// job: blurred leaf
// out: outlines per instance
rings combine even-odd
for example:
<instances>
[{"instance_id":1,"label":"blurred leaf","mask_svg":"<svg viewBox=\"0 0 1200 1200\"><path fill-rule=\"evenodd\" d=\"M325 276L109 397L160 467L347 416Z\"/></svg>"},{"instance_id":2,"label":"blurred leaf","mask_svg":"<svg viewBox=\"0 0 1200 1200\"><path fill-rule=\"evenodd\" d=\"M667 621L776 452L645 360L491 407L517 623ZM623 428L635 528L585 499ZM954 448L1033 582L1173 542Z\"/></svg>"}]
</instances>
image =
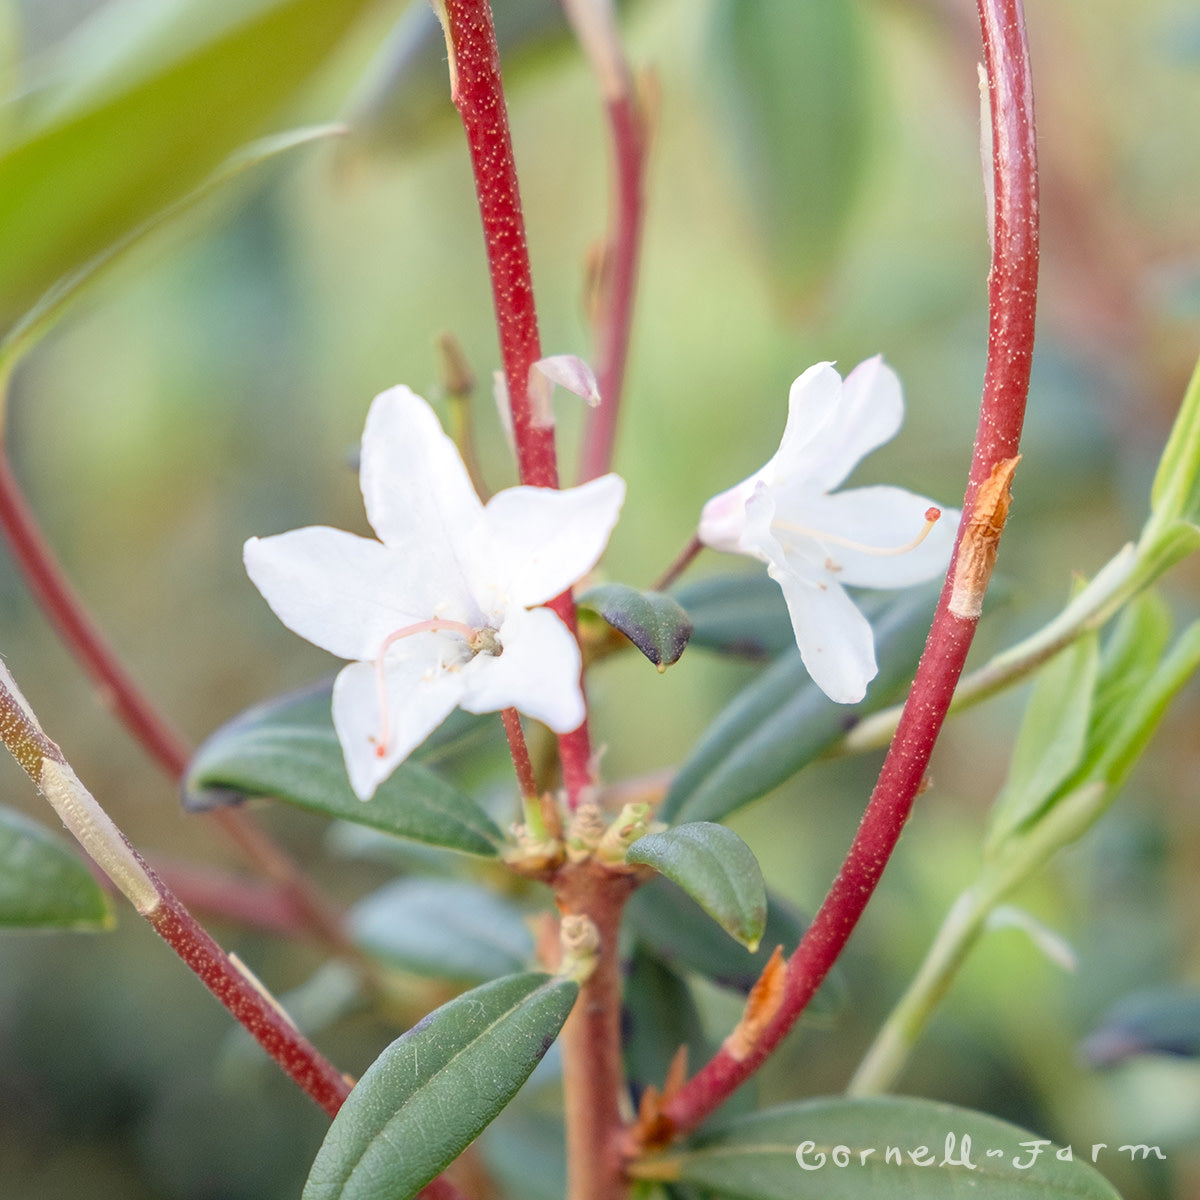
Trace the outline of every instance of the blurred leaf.
<instances>
[{"instance_id":1,"label":"blurred leaf","mask_svg":"<svg viewBox=\"0 0 1200 1200\"><path fill-rule=\"evenodd\" d=\"M1038 675L1014 746L1008 777L993 807L987 839L992 846L1034 817L1083 760L1100 659L1098 634L1090 631L1057 655Z\"/></svg>"},{"instance_id":2,"label":"blurred leaf","mask_svg":"<svg viewBox=\"0 0 1200 1200\"><path fill-rule=\"evenodd\" d=\"M1051 1144L1018 1127L979 1112L921 1099L888 1097L872 1099L820 1099L772 1108L733 1123L682 1151L635 1165L637 1175L709 1187L726 1200L792 1200L806 1194L831 1200L960 1200L968 1195L985 1200L1042 1200L1050 1195L1078 1200L1120 1200L1117 1192L1095 1169L1083 1162L1060 1160ZM1041 1141L1041 1152L1031 1164L1033 1142ZM957 1164L968 1156L973 1169ZM889 1147L894 1148L892 1161L884 1161Z\"/></svg>"},{"instance_id":3,"label":"blurred leaf","mask_svg":"<svg viewBox=\"0 0 1200 1200\"><path fill-rule=\"evenodd\" d=\"M742 0L717 0L712 9L711 53L718 120L736 157L739 177L745 181L765 245L766 260L777 284L789 298L804 297L838 261L862 175L871 79L867 66L859 13L854 3L746 3Z\"/></svg>"},{"instance_id":4,"label":"blurred leaf","mask_svg":"<svg viewBox=\"0 0 1200 1200\"><path fill-rule=\"evenodd\" d=\"M627 902L625 921L638 940L673 969L695 971L718 985L748 995L777 945L790 955L810 923L784 899L768 891L766 926L758 948L753 954L735 941L713 937L710 917L684 892L666 878L658 877L639 888ZM835 966L807 1009L810 1014L829 1016L841 1005L844 984Z\"/></svg>"},{"instance_id":5,"label":"blurred leaf","mask_svg":"<svg viewBox=\"0 0 1200 1200\"><path fill-rule=\"evenodd\" d=\"M764 572L745 572L732 575L713 576L678 589L673 595L687 612L693 624L692 644L728 654L763 659L785 651L794 645L795 637L780 586Z\"/></svg>"},{"instance_id":6,"label":"blurred leaf","mask_svg":"<svg viewBox=\"0 0 1200 1200\"><path fill-rule=\"evenodd\" d=\"M0 322L6 324L32 307L49 288L199 184L235 148L251 139L328 57L368 0L208 0L170 8L171 23L163 23L161 13L150 15L153 35L142 39L136 62L122 63L86 96L72 95L70 107L21 132L0 154Z\"/></svg>"},{"instance_id":7,"label":"blurred leaf","mask_svg":"<svg viewBox=\"0 0 1200 1200\"><path fill-rule=\"evenodd\" d=\"M524 970L534 955L533 940L520 909L488 889L465 881L413 877L392 882L353 906L348 917L348 928L355 941L370 954L391 965L419 975L473 983Z\"/></svg>"},{"instance_id":8,"label":"blurred leaf","mask_svg":"<svg viewBox=\"0 0 1200 1200\"><path fill-rule=\"evenodd\" d=\"M630 845L625 862L649 865L680 887L733 937L752 952L757 949L766 925L766 894L761 869L752 851L739 836L726 827L708 821L681 825L642 837Z\"/></svg>"},{"instance_id":9,"label":"blurred leaf","mask_svg":"<svg viewBox=\"0 0 1200 1200\"><path fill-rule=\"evenodd\" d=\"M1082 1048L1083 1054L1089 1064L1098 1067L1115 1065L1130 1057L1143 1054L1160 1054L1191 1058L1200 1057L1200 990L1193 987L1171 986L1139 991L1123 998L1105 1016L1096 1029L1085 1041Z\"/></svg>"},{"instance_id":10,"label":"blurred leaf","mask_svg":"<svg viewBox=\"0 0 1200 1200\"><path fill-rule=\"evenodd\" d=\"M102 930L113 928L115 920L106 894L70 845L27 817L5 807L0 807L0 928Z\"/></svg>"},{"instance_id":11,"label":"blurred leaf","mask_svg":"<svg viewBox=\"0 0 1200 1200\"><path fill-rule=\"evenodd\" d=\"M260 139L236 152L198 187L158 212L71 274L57 282L9 330L0 343L0 382L10 373L17 360L44 336L71 307L81 297L131 250L159 229L188 214L251 169L289 150L344 132L343 126L325 125L294 130Z\"/></svg>"},{"instance_id":12,"label":"blurred leaf","mask_svg":"<svg viewBox=\"0 0 1200 1200\"><path fill-rule=\"evenodd\" d=\"M408 1200L464 1150L509 1102L557 1036L579 990L574 982L530 973L497 980L466 993L432 1013L385 1050L363 1076L338 1113L315 1160L302 1196L307 1200Z\"/></svg>"},{"instance_id":13,"label":"blurred leaf","mask_svg":"<svg viewBox=\"0 0 1200 1200\"><path fill-rule=\"evenodd\" d=\"M911 590L872 619L880 669L863 702L852 706L836 705L811 681L795 648L788 652L744 689L707 729L681 767L657 815L664 820L720 820L784 782L838 741L860 718L885 706L901 686L910 682L920 656L934 608L936 593L931 587Z\"/></svg>"},{"instance_id":14,"label":"blurred leaf","mask_svg":"<svg viewBox=\"0 0 1200 1200\"><path fill-rule=\"evenodd\" d=\"M649 1086L662 1090L672 1060L681 1045L688 1046L688 1061L693 1064L706 1061L713 1049L705 1036L699 1012L688 984L654 955L636 946L627 972L623 994L623 1015L622 1024L626 1073L639 1092Z\"/></svg>"},{"instance_id":15,"label":"blurred leaf","mask_svg":"<svg viewBox=\"0 0 1200 1200\"><path fill-rule=\"evenodd\" d=\"M210 735L194 755L184 782L184 806L200 811L245 796L270 796L334 817L375 828L394 835L477 855L494 856L503 840L501 832L473 800L415 761L404 762L379 788L371 801L362 802L351 790L331 717L328 684L269 700L242 713ZM437 743L431 738L431 753L437 753Z\"/></svg>"},{"instance_id":16,"label":"blurred leaf","mask_svg":"<svg viewBox=\"0 0 1200 1200\"><path fill-rule=\"evenodd\" d=\"M608 582L590 589L577 599L578 607L598 613L609 625L623 634L661 671L678 661L692 633L692 624L686 612L674 598L663 593L638 590L628 585Z\"/></svg>"},{"instance_id":17,"label":"blurred leaf","mask_svg":"<svg viewBox=\"0 0 1200 1200\"><path fill-rule=\"evenodd\" d=\"M503 1194L523 1200L563 1200L567 1185L565 1136L562 1119L530 1108L519 1101L511 1105L486 1129L479 1142L486 1165L502 1186Z\"/></svg>"}]
</instances>

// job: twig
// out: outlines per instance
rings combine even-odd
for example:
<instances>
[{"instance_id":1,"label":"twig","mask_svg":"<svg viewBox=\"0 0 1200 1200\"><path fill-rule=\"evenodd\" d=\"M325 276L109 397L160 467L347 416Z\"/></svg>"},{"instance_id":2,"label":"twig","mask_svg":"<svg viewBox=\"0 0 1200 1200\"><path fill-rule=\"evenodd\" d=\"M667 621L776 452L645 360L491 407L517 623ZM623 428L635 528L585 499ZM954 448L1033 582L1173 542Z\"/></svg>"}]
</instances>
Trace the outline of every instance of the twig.
<instances>
[{"instance_id":1,"label":"twig","mask_svg":"<svg viewBox=\"0 0 1200 1200\"><path fill-rule=\"evenodd\" d=\"M816 917L789 961L782 1001L752 1045L732 1053L727 1043L664 1107L664 1116L675 1135L690 1130L721 1104L764 1060L793 1025L845 945L881 877L924 779L926 767L974 634L987 573L983 559L994 550L1001 505L992 481L1015 464L1027 394L1034 335L1038 258L1038 213L1035 131L1031 82L1021 0L979 0L993 135L995 209L992 266L989 281L989 342L980 418L956 550L917 675L877 783L843 865ZM963 584L973 585L964 600Z\"/></svg>"}]
</instances>

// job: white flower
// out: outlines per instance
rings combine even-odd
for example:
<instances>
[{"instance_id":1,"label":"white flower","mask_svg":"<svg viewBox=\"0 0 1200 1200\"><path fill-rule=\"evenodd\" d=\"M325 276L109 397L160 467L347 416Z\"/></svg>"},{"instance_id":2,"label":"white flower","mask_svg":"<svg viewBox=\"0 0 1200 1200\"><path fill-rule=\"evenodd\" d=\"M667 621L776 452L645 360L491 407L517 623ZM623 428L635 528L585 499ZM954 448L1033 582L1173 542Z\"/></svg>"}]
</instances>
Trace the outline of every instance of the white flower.
<instances>
[{"instance_id":1,"label":"white flower","mask_svg":"<svg viewBox=\"0 0 1200 1200\"><path fill-rule=\"evenodd\" d=\"M361 484L367 515L380 541L321 526L248 541L243 555L250 578L285 625L308 640L351 663L339 673L333 689L333 719L354 791L365 800L456 706L478 713L515 707L561 733L577 728L586 715L580 683L581 661L575 638L555 613L540 606L566 590L597 563L624 499L624 481L612 474L566 491L518 486L498 493L484 506L477 497L460 456L426 401L402 385L378 395L370 408L362 441Z\"/></svg>"},{"instance_id":2,"label":"white flower","mask_svg":"<svg viewBox=\"0 0 1200 1200\"><path fill-rule=\"evenodd\" d=\"M933 579L947 568L959 515L957 510L940 510L928 499L896 487L867 487L830 494L867 453L893 438L903 421L903 400L898 376L878 356L860 364L843 381L830 363L816 364L795 380L790 390L788 419L779 450L759 472L705 504L699 527L700 540L716 549L747 554L767 562L769 573L782 587L804 664L815 683L835 702L859 702L877 671L871 627L841 585L897 589Z\"/></svg>"}]
</instances>

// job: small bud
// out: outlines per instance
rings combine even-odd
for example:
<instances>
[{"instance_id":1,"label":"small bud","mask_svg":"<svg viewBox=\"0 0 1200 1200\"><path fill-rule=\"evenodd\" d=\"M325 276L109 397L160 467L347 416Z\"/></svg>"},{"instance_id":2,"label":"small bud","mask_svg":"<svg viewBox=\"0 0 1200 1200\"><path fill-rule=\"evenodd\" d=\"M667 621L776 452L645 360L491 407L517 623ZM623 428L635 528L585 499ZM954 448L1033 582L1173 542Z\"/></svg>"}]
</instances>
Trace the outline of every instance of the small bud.
<instances>
[{"instance_id":1,"label":"small bud","mask_svg":"<svg viewBox=\"0 0 1200 1200\"><path fill-rule=\"evenodd\" d=\"M632 842L648 833L651 807L647 802L625 804L616 820L605 831L596 852L596 857L604 862L612 864L623 862L627 851Z\"/></svg>"},{"instance_id":2,"label":"small bud","mask_svg":"<svg viewBox=\"0 0 1200 1200\"><path fill-rule=\"evenodd\" d=\"M562 918L560 926L560 943L562 951L562 958L559 970L560 975L582 984L589 978L595 968L601 940L597 927L587 916L579 914L567 914Z\"/></svg>"},{"instance_id":3,"label":"small bud","mask_svg":"<svg viewBox=\"0 0 1200 1200\"><path fill-rule=\"evenodd\" d=\"M595 852L606 832L606 825L603 813L597 806L585 803L580 805L575 812L568 827L565 839L568 859L573 862L579 862L589 857Z\"/></svg>"}]
</instances>

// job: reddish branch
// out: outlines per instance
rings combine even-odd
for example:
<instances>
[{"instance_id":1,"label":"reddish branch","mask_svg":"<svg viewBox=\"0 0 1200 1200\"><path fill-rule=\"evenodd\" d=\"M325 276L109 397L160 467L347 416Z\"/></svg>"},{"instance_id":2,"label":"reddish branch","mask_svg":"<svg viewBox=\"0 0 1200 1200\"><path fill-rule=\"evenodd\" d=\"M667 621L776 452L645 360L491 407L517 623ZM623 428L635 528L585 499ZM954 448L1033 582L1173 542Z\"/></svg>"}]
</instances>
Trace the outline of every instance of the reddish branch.
<instances>
[{"instance_id":1,"label":"reddish branch","mask_svg":"<svg viewBox=\"0 0 1200 1200\"><path fill-rule=\"evenodd\" d=\"M911 810L978 622L949 611L953 565L898 729L846 860L808 931L788 963L784 994L778 1008L746 1054L723 1047L663 1108L673 1134L690 1131L726 1099L758 1067L790 1029L841 952L880 879ZM1038 210L1035 130L1030 72L1021 0L979 0L993 133L995 216L992 265L989 280L989 342L981 411L958 541L971 526L978 492L997 467L1017 454L1028 388L1033 345L1038 263Z\"/></svg>"},{"instance_id":2,"label":"reddish branch","mask_svg":"<svg viewBox=\"0 0 1200 1200\"><path fill-rule=\"evenodd\" d=\"M452 96L466 133L482 223L502 358L511 408L519 472L523 484L542 487L559 486L553 426L537 425L529 393L529 372L541 353L531 269L493 21L488 0L445 0L445 29L450 56ZM589 733L586 720L578 729L558 739L565 788L573 808L592 781ZM568 591L548 604L576 634L575 605Z\"/></svg>"},{"instance_id":3,"label":"reddish branch","mask_svg":"<svg viewBox=\"0 0 1200 1200\"><path fill-rule=\"evenodd\" d=\"M646 152L646 133L642 116L630 87L622 96L607 99L606 108L610 133L613 177L612 227L604 255L601 292L602 302L598 324L597 375L601 404L587 412L579 475L582 483L606 473L611 468L632 325L632 314L644 210L643 190Z\"/></svg>"}]
</instances>

